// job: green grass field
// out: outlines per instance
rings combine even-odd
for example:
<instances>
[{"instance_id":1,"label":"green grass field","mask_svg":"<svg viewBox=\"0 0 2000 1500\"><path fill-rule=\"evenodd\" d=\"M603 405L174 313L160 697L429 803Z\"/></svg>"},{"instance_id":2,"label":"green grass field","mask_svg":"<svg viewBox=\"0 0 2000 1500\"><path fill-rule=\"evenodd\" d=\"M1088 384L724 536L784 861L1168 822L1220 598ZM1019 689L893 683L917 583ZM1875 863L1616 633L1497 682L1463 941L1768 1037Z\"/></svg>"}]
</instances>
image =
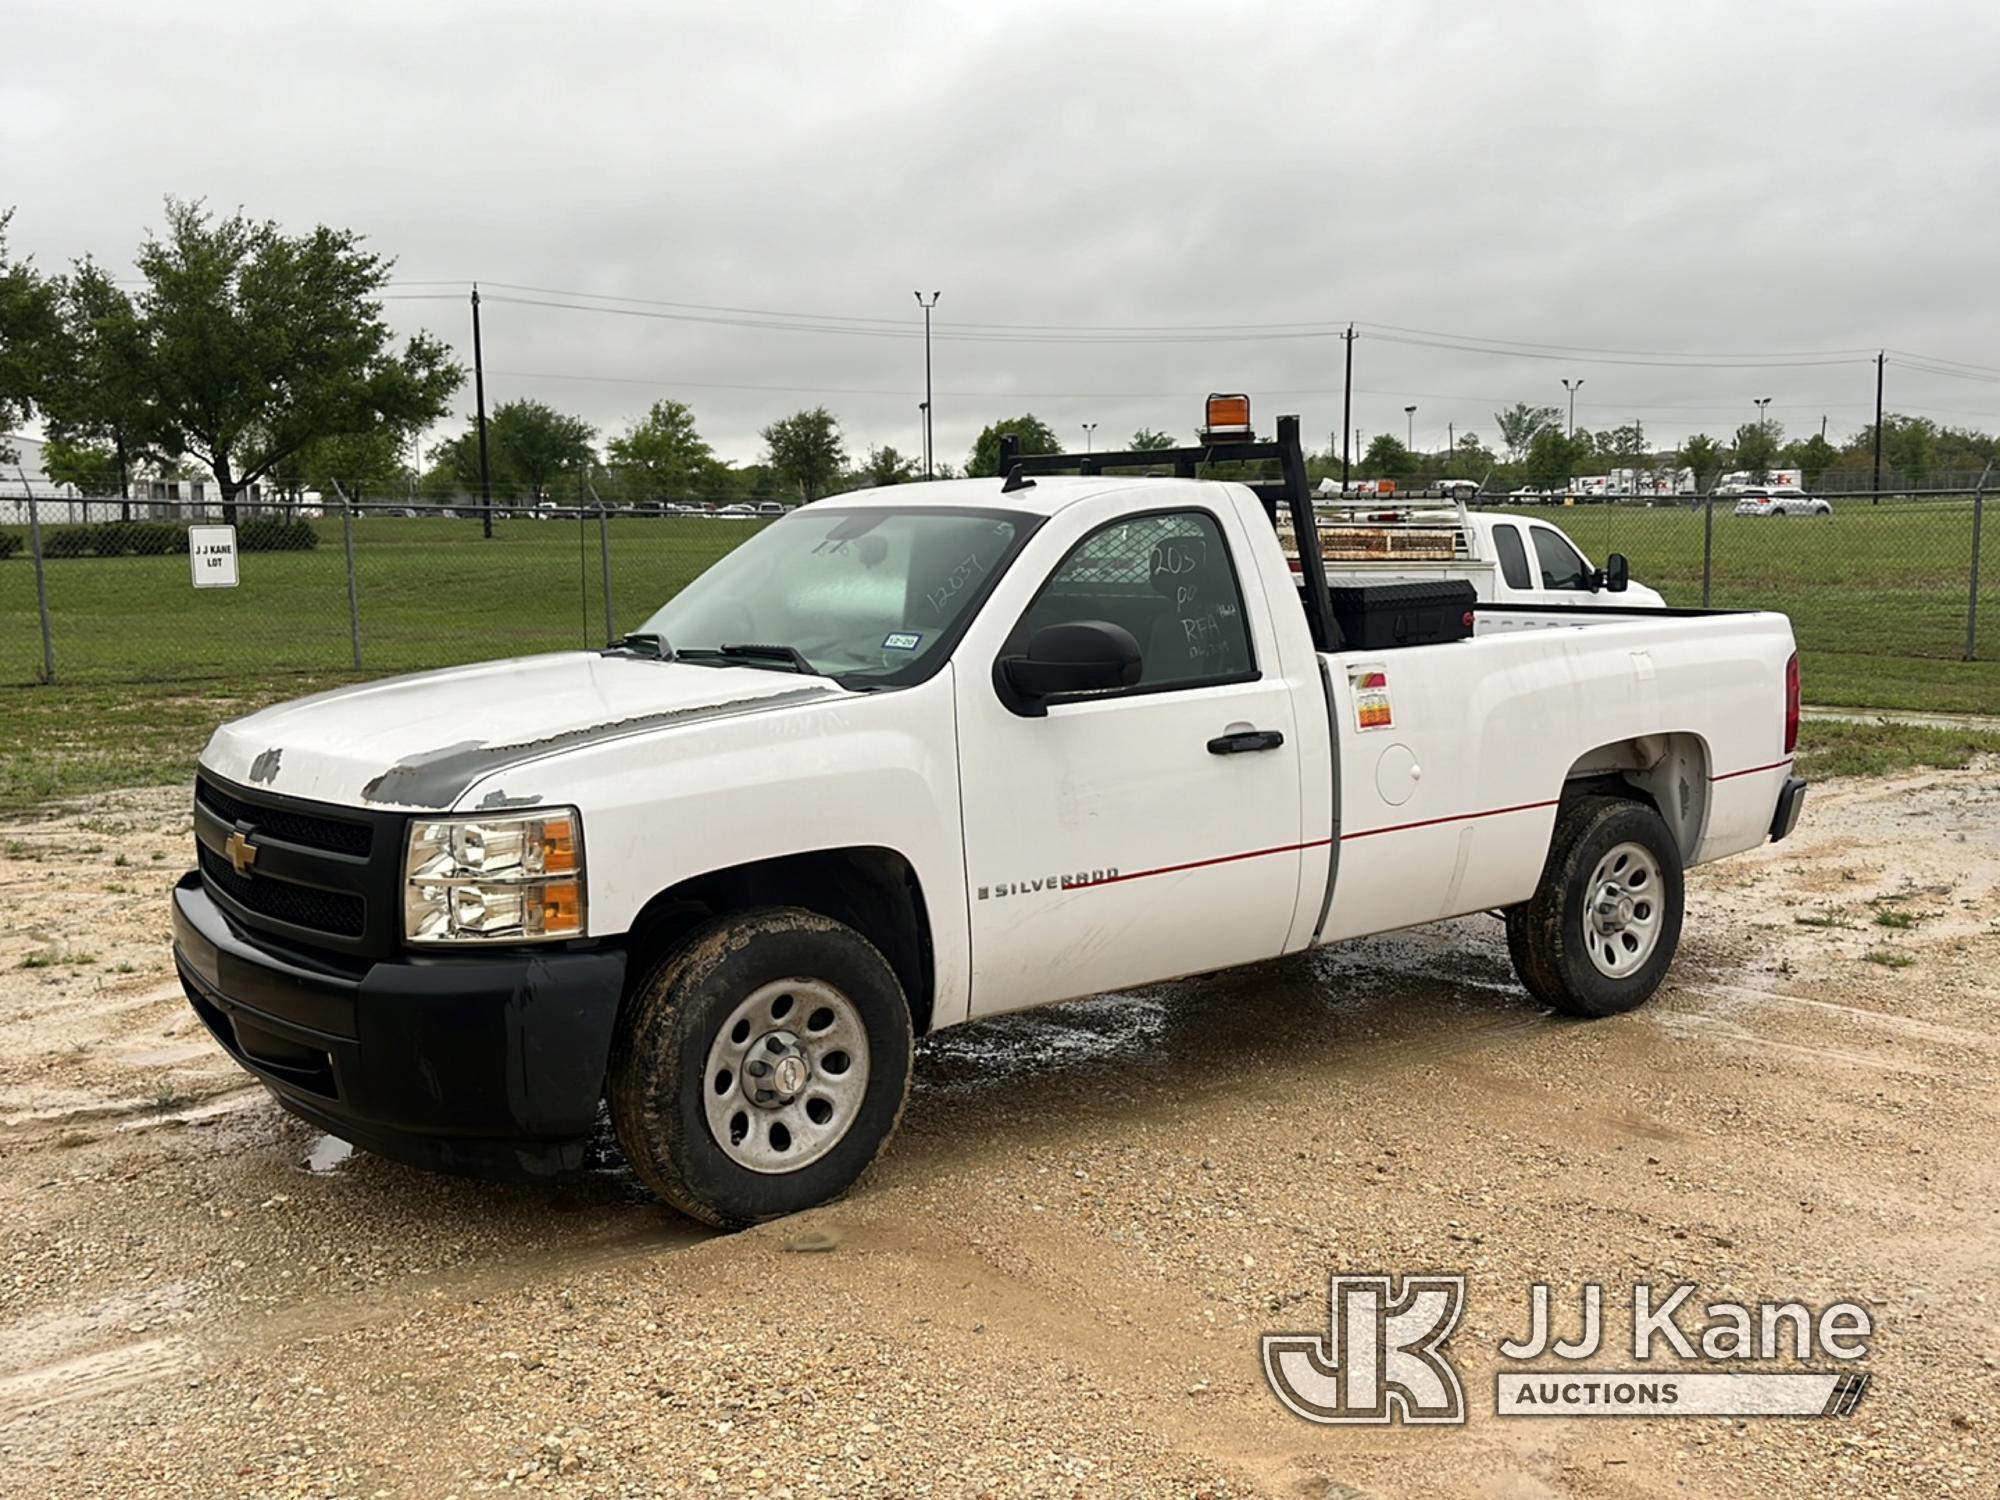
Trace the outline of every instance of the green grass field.
<instances>
[{"instance_id":1,"label":"green grass field","mask_svg":"<svg viewBox=\"0 0 2000 1500\"><path fill-rule=\"evenodd\" d=\"M186 556L51 559L46 566L58 684L231 682L247 674L350 672L354 669L345 561L339 521L320 521L321 544L313 551L243 554L237 588L194 590ZM604 644L603 559L597 523L502 521L488 542L473 521L368 517L353 527L363 670L373 675L525 653ZM671 519L625 519L609 525L616 625L630 629L762 523ZM40 637L31 564L19 555L0 564L0 683L33 682L40 669Z\"/></svg>"},{"instance_id":2,"label":"green grass field","mask_svg":"<svg viewBox=\"0 0 2000 1500\"><path fill-rule=\"evenodd\" d=\"M340 523L320 522L321 544L314 552L243 555L238 589L194 591L185 556L48 560L57 684L36 686L42 660L32 565L21 555L0 562L0 806L21 807L94 789L181 779L214 723L269 702L368 676L529 652L601 645L605 637L602 562L596 523L503 521L489 543L472 521L370 517L354 525L363 668L354 669ZM1842 504L1832 520L1737 519L1720 506L1714 519L1714 606L1780 608L1792 616L1801 644L1807 701L1826 705L2000 714L2000 662L1963 662L1972 517L1968 503ZM609 524L615 628L626 631L756 528L758 523L626 518ZM1701 604L1702 515L1686 508L1579 507L1524 511L1557 522L1597 561L1615 549L1630 557L1633 574L1682 607ZM2000 657L2000 547L1988 530L1983 542L1982 637Z\"/></svg>"},{"instance_id":3,"label":"green grass field","mask_svg":"<svg viewBox=\"0 0 2000 1500\"><path fill-rule=\"evenodd\" d=\"M1719 501L1713 516L1712 607L1777 609L1790 615L1800 646L1806 701L1822 705L2000 714L2000 547L1993 516L1982 529L1980 654L1989 660L1964 662L1973 520L1970 502L1836 502L1832 518L1737 518ZM1588 506L1521 510L1561 526L1596 562L1616 550L1630 558L1632 577L1659 589L1672 606L1699 607L1702 600L1703 525L1700 510L1688 507Z\"/></svg>"}]
</instances>

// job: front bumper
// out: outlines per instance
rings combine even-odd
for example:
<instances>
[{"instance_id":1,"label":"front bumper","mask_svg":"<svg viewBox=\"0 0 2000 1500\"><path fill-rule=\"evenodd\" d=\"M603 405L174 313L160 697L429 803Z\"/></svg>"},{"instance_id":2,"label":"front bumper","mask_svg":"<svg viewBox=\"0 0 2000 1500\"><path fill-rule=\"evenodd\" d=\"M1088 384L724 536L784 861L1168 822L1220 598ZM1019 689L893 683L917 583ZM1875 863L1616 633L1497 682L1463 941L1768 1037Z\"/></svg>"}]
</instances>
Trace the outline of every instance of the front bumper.
<instances>
[{"instance_id":1,"label":"front bumper","mask_svg":"<svg viewBox=\"0 0 2000 1500\"><path fill-rule=\"evenodd\" d=\"M229 920L190 872L172 893L176 964L191 1005L220 1043L291 1111L369 1151L417 1165L490 1177L534 1177L577 1168L595 1128L623 984L625 956L619 949L522 951L335 966L260 946Z\"/></svg>"},{"instance_id":2,"label":"front bumper","mask_svg":"<svg viewBox=\"0 0 2000 1500\"><path fill-rule=\"evenodd\" d=\"M1770 830L1770 840L1777 841L1786 838L1796 826L1802 807L1807 784L1803 777L1788 776L1781 789L1774 812Z\"/></svg>"}]
</instances>

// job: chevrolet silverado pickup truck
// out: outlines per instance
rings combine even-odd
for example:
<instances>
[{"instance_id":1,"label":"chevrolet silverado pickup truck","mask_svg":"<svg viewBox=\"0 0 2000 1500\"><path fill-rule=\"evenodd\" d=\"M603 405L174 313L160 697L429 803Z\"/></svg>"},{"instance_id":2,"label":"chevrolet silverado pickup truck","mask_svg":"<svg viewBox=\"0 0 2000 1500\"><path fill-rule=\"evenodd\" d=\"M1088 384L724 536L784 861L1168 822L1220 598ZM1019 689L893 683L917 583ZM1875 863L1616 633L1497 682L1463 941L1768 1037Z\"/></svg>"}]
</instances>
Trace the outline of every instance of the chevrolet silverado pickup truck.
<instances>
[{"instance_id":1,"label":"chevrolet silverado pickup truck","mask_svg":"<svg viewBox=\"0 0 2000 1500\"><path fill-rule=\"evenodd\" d=\"M1791 627L1780 614L1478 604L1467 581L1330 589L1316 544L1292 571L1275 530L1316 538L1295 417L1267 441L1225 400L1194 448L1148 453L1003 458L1003 475L849 493L805 506L758 531L609 648L506 660L359 685L269 708L217 728L200 759L193 801L197 864L173 892L176 963L191 1005L222 1046L294 1113L367 1150L455 1171L530 1176L579 1166L605 1112L632 1169L669 1204L715 1226L741 1226L820 1203L851 1185L887 1143L908 1097L917 1037L998 1013L1240 965L1459 914L1498 912L1526 992L1553 1011L1596 1018L1636 1007L1660 985L1682 930L1683 870L1789 833L1805 787L1791 772L1799 690Z\"/></svg>"}]
</instances>

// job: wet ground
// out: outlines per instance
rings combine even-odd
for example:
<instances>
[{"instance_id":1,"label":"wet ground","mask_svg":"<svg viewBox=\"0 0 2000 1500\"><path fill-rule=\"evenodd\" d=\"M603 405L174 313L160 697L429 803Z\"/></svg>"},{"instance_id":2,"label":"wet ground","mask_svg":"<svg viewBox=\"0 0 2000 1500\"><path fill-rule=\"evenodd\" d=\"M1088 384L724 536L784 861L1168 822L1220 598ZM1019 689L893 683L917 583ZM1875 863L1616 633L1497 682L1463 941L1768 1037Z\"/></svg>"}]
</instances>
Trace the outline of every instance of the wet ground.
<instances>
[{"instance_id":1,"label":"wet ground","mask_svg":"<svg viewBox=\"0 0 2000 1500\"><path fill-rule=\"evenodd\" d=\"M1990 1495L2000 1488L1991 1414L2000 1391L2000 789L1991 766L1818 792L1797 840L1696 874L1683 953L1663 994L1633 1017L1576 1025L1539 1014L1510 978L1496 921L1470 918L1239 973L1066 1006L938 1036L925 1046L902 1136L856 1194L823 1210L737 1236L713 1237L649 1202L608 1146L599 1169L557 1187L509 1189L431 1176L354 1152L286 1117L220 1057L171 987L163 900L188 846L182 794L132 793L5 829L0 881L15 917L0 958L0 1489L25 1494L467 1495L525 1488L566 1494L1383 1496ZM1868 1397L1847 1420L1497 1419L1494 1343L1523 1331L1527 1284L1697 1280L1706 1296L1862 1301L1876 1319ZM1259 1373L1261 1332L1324 1330L1329 1271L1462 1270L1470 1299L1454 1344L1471 1416L1457 1428L1314 1428L1280 1409Z\"/></svg>"}]
</instances>

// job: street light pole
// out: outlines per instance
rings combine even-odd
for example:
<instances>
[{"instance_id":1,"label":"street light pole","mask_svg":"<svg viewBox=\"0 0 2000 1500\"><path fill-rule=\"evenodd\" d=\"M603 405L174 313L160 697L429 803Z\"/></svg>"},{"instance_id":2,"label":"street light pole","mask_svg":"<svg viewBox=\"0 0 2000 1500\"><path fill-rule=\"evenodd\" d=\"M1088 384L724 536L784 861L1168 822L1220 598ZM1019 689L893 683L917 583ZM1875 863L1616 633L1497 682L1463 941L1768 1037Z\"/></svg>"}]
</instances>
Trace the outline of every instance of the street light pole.
<instances>
[{"instance_id":1,"label":"street light pole","mask_svg":"<svg viewBox=\"0 0 2000 1500\"><path fill-rule=\"evenodd\" d=\"M1573 381L1565 377L1561 382L1568 396L1568 415L1566 436L1574 438L1574 415L1575 393L1584 382L1581 377Z\"/></svg>"},{"instance_id":2,"label":"street light pole","mask_svg":"<svg viewBox=\"0 0 2000 1500\"><path fill-rule=\"evenodd\" d=\"M1406 418L1406 451L1413 451L1413 436L1415 404L1405 406Z\"/></svg>"},{"instance_id":3,"label":"street light pole","mask_svg":"<svg viewBox=\"0 0 2000 1500\"><path fill-rule=\"evenodd\" d=\"M1758 424L1761 429L1767 424L1767 409L1773 398L1766 398L1753 398L1753 403L1757 408L1759 413Z\"/></svg>"},{"instance_id":4,"label":"street light pole","mask_svg":"<svg viewBox=\"0 0 2000 1500\"><path fill-rule=\"evenodd\" d=\"M1093 437L1095 429L1099 424L1093 421L1080 424L1086 435L1086 456L1092 451Z\"/></svg>"},{"instance_id":5,"label":"street light pole","mask_svg":"<svg viewBox=\"0 0 2000 1500\"><path fill-rule=\"evenodd\" d=\"M913 294L924 310L926 395L924 404L925 448L925 478L931 479L934 450L934 438L932 420L932 399L931 313L941 293L934 290L927 302L920 291Z\"/></svg>"},{"instance_id":6,"label":"street light pole","mask_svg":"<svg viewBox=\"0 0 2000 1500\"><path fill-rule=\"evenodd\" d=\"M919 402L920 424L920 452L928 477L931 467L931 456L928 417L929 402Z\"/></svg>"}]
</instances>

